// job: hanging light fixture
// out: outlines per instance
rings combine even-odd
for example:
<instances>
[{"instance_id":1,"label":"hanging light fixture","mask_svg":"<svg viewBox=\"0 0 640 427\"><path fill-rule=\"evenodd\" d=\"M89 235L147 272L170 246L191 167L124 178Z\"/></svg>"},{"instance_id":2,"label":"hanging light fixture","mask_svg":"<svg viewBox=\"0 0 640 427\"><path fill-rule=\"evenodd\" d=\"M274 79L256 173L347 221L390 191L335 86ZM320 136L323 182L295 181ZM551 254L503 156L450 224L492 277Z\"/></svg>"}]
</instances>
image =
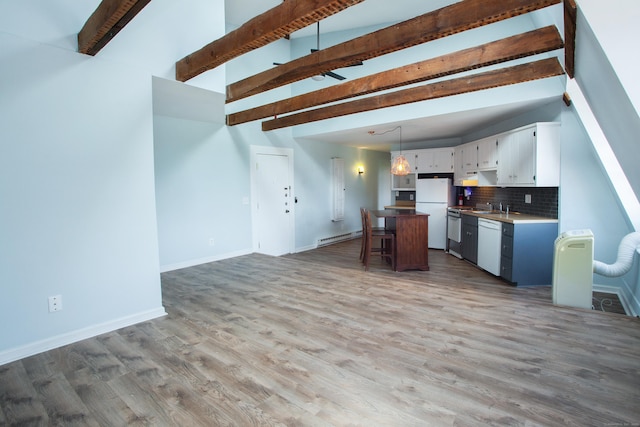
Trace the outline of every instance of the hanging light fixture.
<instances>
[{"instance_id":1,"label":"hanging light fixture","mask_svg":"<svg viewBox=\"0 0 640 427\"><path fill-rule=\"evenodd\" d=\"M402 153L402 130L401 126L397 126L399 127L395 128L400 130L399 134L400 136L400 154L394 158L391 168L391 174L401 176L407 175L411 172L409 163L405 157Z\"/></svg>"}]
</instances>

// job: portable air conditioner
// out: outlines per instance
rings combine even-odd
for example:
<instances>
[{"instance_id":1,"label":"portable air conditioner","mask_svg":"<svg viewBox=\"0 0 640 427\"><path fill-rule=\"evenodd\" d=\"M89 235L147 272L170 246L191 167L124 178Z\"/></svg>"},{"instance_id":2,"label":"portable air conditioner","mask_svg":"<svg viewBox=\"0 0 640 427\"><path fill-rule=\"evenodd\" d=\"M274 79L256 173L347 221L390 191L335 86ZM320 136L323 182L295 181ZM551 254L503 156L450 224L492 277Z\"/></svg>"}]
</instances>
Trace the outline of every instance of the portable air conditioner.
<instances>
[{"instance_id":1,"label":"portable air conditioner","mask_svg":"<svg viewBox=\"0 0 640 427\"><path fill-rule=\"evenodd\" d=\"M594 237L592 231L588 229L563 232L554 242L554 257L552 287L553 304L592 309L593 266L594 252Z\"/></svg>"}]
</instances>

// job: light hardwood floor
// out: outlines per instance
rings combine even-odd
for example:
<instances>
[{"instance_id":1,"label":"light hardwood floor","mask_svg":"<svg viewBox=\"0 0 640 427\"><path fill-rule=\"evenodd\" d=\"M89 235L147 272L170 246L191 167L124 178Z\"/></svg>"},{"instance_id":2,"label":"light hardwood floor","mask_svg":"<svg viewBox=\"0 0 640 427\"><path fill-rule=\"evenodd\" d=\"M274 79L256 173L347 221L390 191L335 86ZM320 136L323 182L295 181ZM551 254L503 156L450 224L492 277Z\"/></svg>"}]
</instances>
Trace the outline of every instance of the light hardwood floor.
<instances>
[{"instance_id":1,"label":"light hardwood floor","mask_svg":"<svg viewBox=\"0 0 640 427\"><path fill-rule=\"evenodd\" d=\"M431 271L394 273L377 260L366 273L358 262L359 241L350 241L303 253L277 258L254 254L162 274L163 298L168 316L0 366L0 425L302 426L604 426L640 424L640 319L616 314L553 306L550 287L514 288L460 260L435 250L430 255Z\"/></svg>"}]
</instances>

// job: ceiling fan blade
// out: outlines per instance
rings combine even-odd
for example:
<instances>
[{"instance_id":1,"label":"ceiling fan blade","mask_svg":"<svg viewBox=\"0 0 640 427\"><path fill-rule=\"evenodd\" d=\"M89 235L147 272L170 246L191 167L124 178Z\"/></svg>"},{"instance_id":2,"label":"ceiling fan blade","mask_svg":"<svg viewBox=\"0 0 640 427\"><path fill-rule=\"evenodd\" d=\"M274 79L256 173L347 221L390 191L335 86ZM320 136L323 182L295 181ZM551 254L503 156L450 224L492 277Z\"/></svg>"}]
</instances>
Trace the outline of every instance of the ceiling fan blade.
<instances>
[{"instance_id":1,"label":"ceiling fan blade","mask_svg":"<svg viewBox=\"0 0 640 427\"><path fill-rule=\"evenodd\" d=\"M317 43L317 47L310 49L311 53L319 52L320 48L320 39L319 20L317 23L317 32L316 37ZM338 80L344 80L347 78L331 71L327 71L329 72L322 73L322 76L326 76L331 77ZM358 66L363 65L363 61L359 61L348 65L349 67L354 66ZM281 65L283 64L274 62L273 61L273 65Z\"/></svg>"},{"instance_id":2,"label":"ceiling fan blade","mask_svg":"<svg viewBox=\"0 0 640 427\"><path fill-rule=\"evenodd\" d=\"M342 80L346 79L345 77L330 71L329 72L323 73L323 75L328 76L334 78L338 80Z\"/></svg>"}]
</instances>

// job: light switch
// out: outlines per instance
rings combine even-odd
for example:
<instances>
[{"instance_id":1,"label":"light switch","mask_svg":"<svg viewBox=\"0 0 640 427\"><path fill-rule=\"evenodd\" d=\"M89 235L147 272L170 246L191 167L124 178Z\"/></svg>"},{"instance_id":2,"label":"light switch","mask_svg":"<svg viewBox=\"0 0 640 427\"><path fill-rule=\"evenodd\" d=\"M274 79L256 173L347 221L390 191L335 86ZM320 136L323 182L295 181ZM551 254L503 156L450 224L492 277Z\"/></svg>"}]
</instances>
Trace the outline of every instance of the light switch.
<instances>
[{"instance_id":1,"label":"light switch","mask_svg":"<svg viewBox=\"0 0 640 427\"><path fill-rule=\"evenodd\" d=\"M525 203L530 204L532 203L531 194L525 194Z\"/></svg>"}]
</instances>

